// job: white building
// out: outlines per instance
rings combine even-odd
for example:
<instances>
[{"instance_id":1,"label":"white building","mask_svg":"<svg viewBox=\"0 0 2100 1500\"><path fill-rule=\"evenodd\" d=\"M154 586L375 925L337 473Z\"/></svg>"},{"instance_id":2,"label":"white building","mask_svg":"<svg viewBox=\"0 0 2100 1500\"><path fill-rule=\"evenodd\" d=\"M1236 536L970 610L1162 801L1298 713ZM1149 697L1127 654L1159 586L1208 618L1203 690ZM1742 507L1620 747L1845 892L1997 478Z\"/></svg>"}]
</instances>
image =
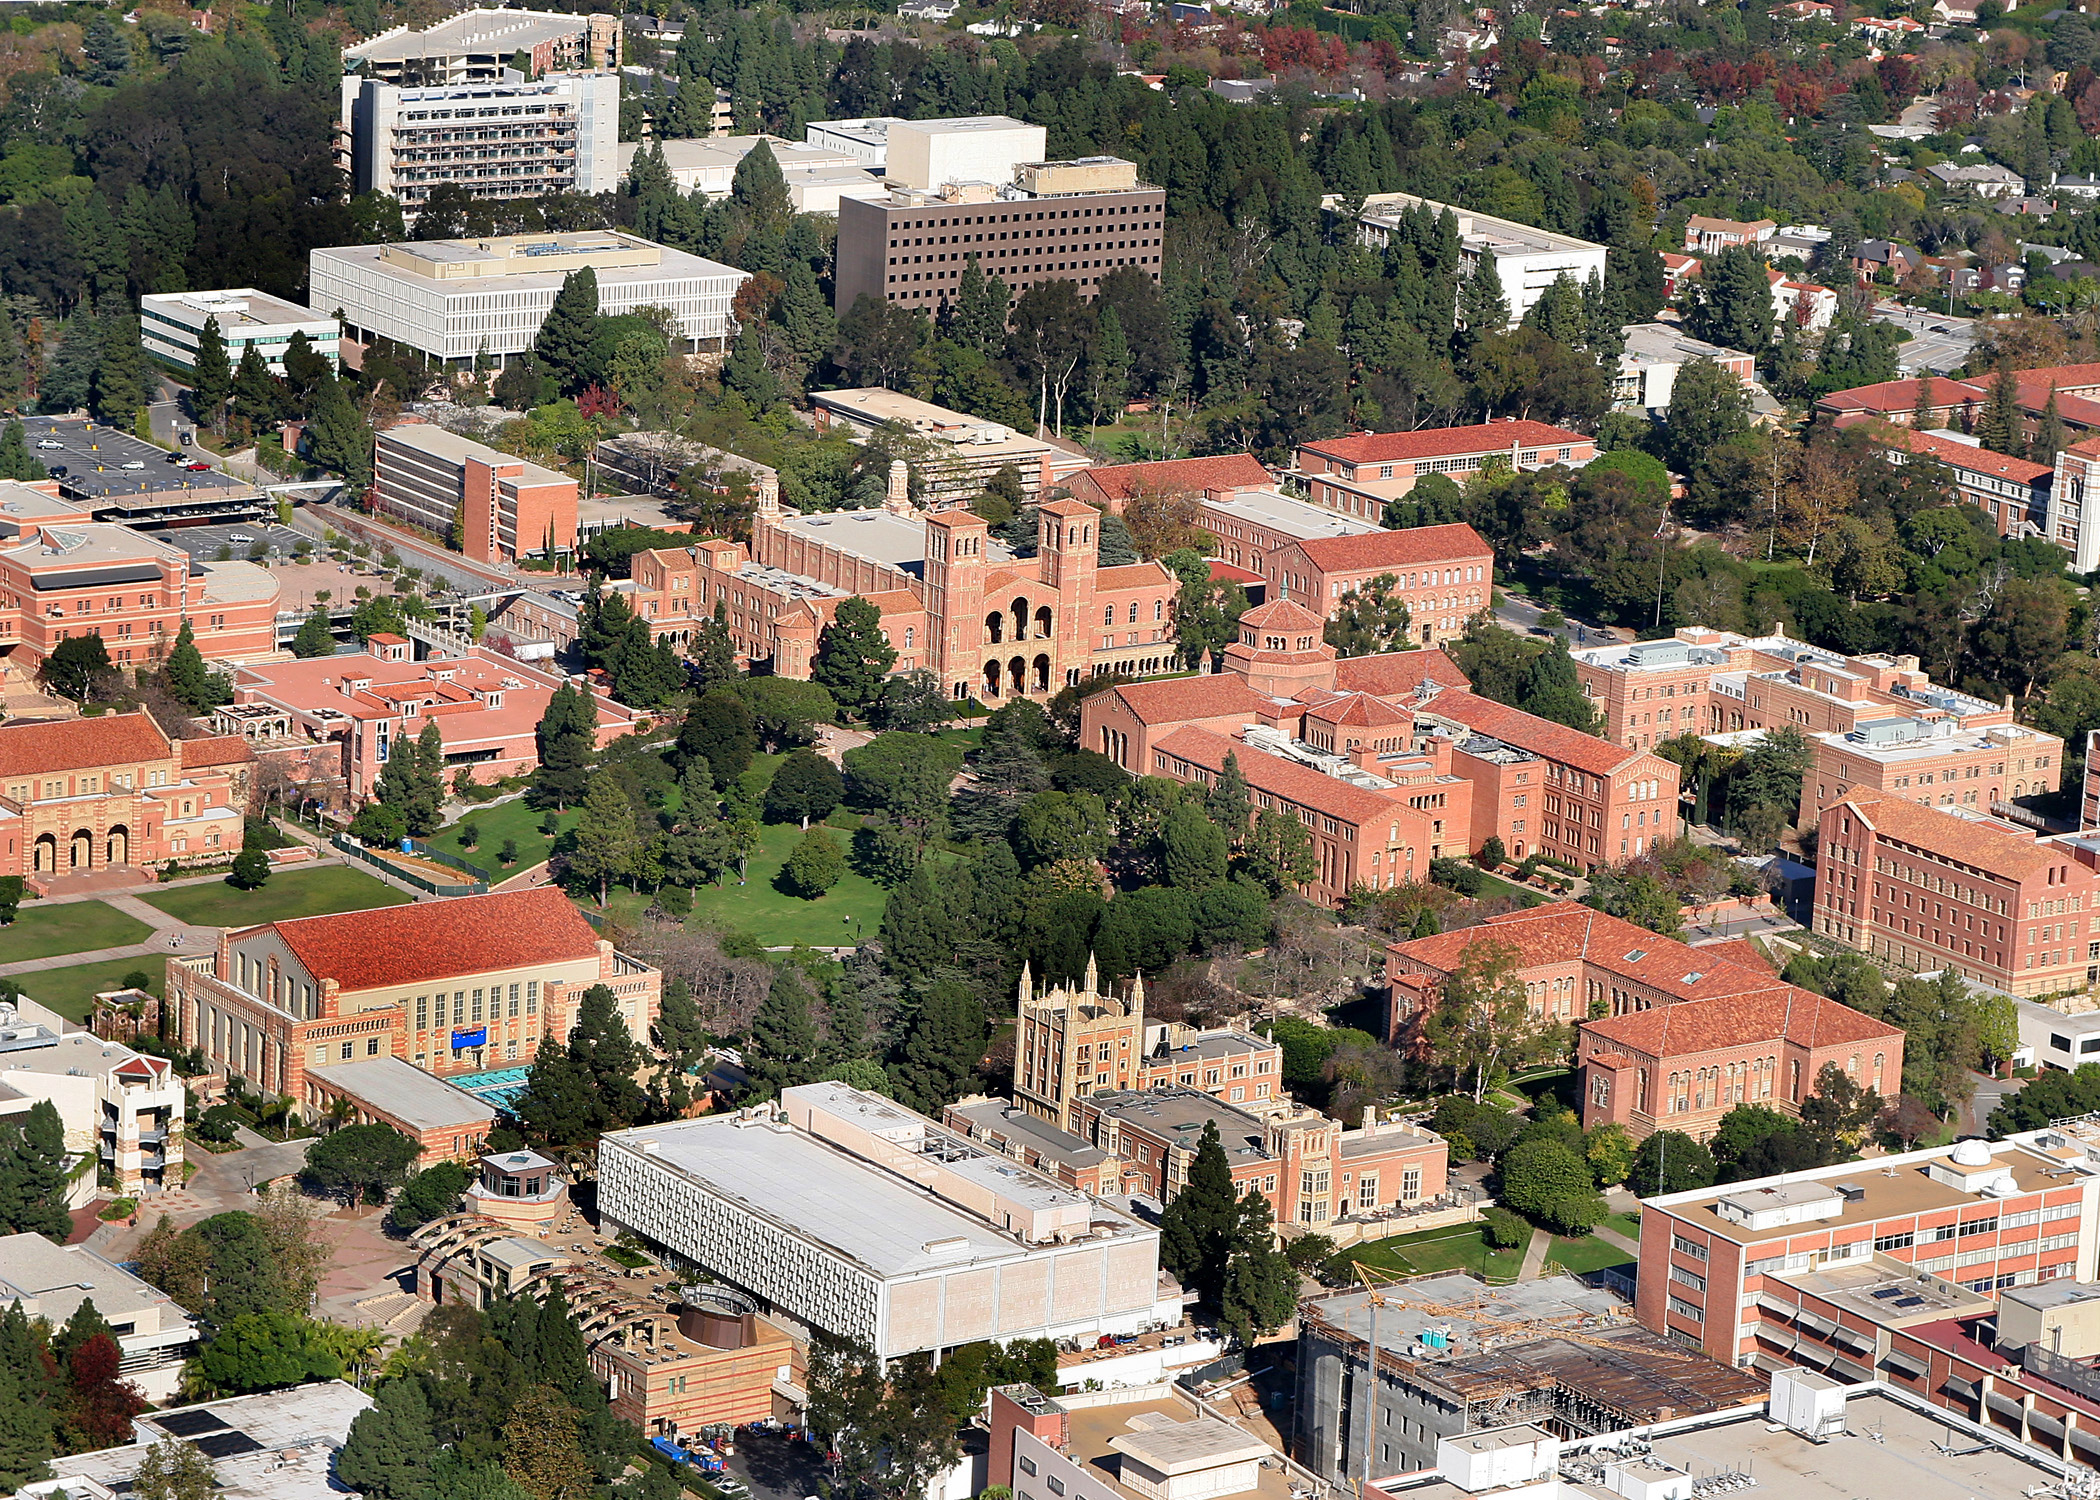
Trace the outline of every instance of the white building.
<instances>
[{"instance_id":1,"label":"white building","mask_svg":"<svg viewBox=\"0 0 2100 1500\"><path fill-rule=\"evenodd\" d=\"M860 155L826 145L793 142L769 135L720 136L659 142L672 181L680 193L723 197L730 193L738 166L761 141L767 145L779 165L793 206L797 212L836 213L839 198L849 196L872 202L888 195L878 169L871 169ZM631 176L635 160L652 147L650 142L622 142L618 147L620 180Z\"/></svg>"},{"instance_id":2,"label":"white building","mask_svg":"<svg viewBox=\"0 0 2100 1500\"><path fill-rule=\"evenodd\" d=\"M1568 275L1579 288L1594 274L1601 283L1606 275L1607 247L1539 228L1404 193L1380 193L1364 198L1359 221L1359 239L1365 244L1383 249L1397 228L1401 215L1420 206L1439 216L1448 209L1456 216L1464 274L1471 275L1485 257L1492 257L1511 314L1509 327L1515 327L1559 276ZM1337 213L1343 204L1339 194L1322 199L1325 210Z\"/></svg>"},{"instance_id":3,"label":"white building","mask_svg":"<svg viewBox=\"0 0 2100 1500\"><path fill-rule=\"evenodd\" d=\"M424 202L437 184L457 183L477 198L512 199L571 192L590 195L612 190L619 181L619 74L574 72L538 78L407 87L349 74L342 79L341 116L348 135L353 192L391 194L411 209Z\"/></svg>"},{"instance_id":4,"label":"white building","mask_svg":"<svg viewBox=\"0 0 2100 1500\"><path fill-rule=\"evenodd\" d=\"M675 353L720 349L729 332L731 302L749 273L613 230L592 231L326 248L310 251L310 293L318 303L343 310L346 333L363 341L381 335L441 360L466 361L483 351L500 361L530 348L568 273L590 266L597 274L600 312L613 315L647 307L667 307L676 319Z\"/></svg>"},{"instance_id":5,"label":"white building","mask_svg":"<svg viewBox=\"0 0 2100 1500\"><path fill-rule=\"evenodd\" d=\"M477 8L461 11L419 33L402 25L343 50L344 69L390 83L416 85L494 82L522 75L513 65L522 53L534 77L552 71L617 69L622 37L619 16L607 14L577 15L526 10Z\"/></svg>"},{"instance_id":6,"label":"white building","mask_svg":"<svg viewBox=\"0 0 2100 1500\"><path fill-rule=\"evenodd\" d=\"M1673 324L1651 323L1629 325L1624 331L1626 341L1613 386L1613 407L1623 410L1638 406L1656 414L1668 411L1676 375L1686 364L1705 359L1735 374L1747 383L1755 379L1754 356L1700 341Z\"/></svg>"},{"instance_id":7,"label":"white building","mask_svg":"<svg viewBox=\"0 0 2100 1500\"><path fill-rule=\"evenodd\" d=\"M87 1300L108 1323L120 1351L122 1377L135 1382L150 1401L165 1402L178 1391L181 1367L196 1341L196 1331L188 1316L168 1295L83 1245L57 1246L39 1234L26 1233L0 1237L0 1306L18 1303L27 1317L45 1319L55 1331Z\"/></svg>"},{"instance_id":8,"label":"white building","mask_svg":"<svg viewBox=\"0 0 2100 1500\"><path fill-rule=\"evenodd\" d=\"M612 1133L600 1138L597 1199L608 1231L630 1231L818 1329L860 1341L883 1359L985 1339L1095 1337L1179 1321L1179 1300L1161 1304L1157 1229L883 1098L832 1082L787 1089L776 1105Z\"/></svg>"},{"instance_id":9,"label":"white building","mask_svg":"<svg viewBox=\"0 0 2100 1500\"><path fill-rule=\"evenodd\" d=\"M40 1100L50 1100L62 1119L69 1158L76 1162L93 1155L100 1169L110 1172L120 1193L152 1192L182 1180L185 1095L183 1084L166 1059L141 1054L121 1042L103 1040L86 1031L61 1031L68 1023L32 1002L0 1003L0 1114L24 1114ZM96 1196L98 1170L82 1170L69 1187L68 1209L84 1206Z\"/></svg>"},{"instance_id":10,"label":"white building","mask_svg":"<svg viewBox=\"0 0 2100 1500\"><path fill-rule=\"evenodd\" d=\"M884 173L892 186L926 191L969 182L998 188L1014 182L1021 164L1047 160L1047 128L1003 116L976 116L897 122L889 125Z\"/></svg>"},{"instance_id":11,"label":"white building","mask_svg":"<svg viewBox=\"0 0 2100 1500\"><path fill-rule=\"evenodd\" d=\"M247 347L254 346L273 374L282 376L284 353L295 333L304 332L316 352L336 366L339 359L341 328L337 318L248 287L169 294L144 294L140 300L141 342L147 353L186 372L193 371L206 320L216 318L229 363L237 367Z\"/></svg>"},{"instance_id":12,"label":"white building","mask_svg":"<svg viewBox=\"0 0 2100 1500\"><path fill-rule=\"evenodd\" d=\"M908 123L899 117L871 117L860 119L814 122L806 126L805 139L810 146L839 151L878 171L886 167L888 132L892 126Z\"/></svg>"}]
</instances>

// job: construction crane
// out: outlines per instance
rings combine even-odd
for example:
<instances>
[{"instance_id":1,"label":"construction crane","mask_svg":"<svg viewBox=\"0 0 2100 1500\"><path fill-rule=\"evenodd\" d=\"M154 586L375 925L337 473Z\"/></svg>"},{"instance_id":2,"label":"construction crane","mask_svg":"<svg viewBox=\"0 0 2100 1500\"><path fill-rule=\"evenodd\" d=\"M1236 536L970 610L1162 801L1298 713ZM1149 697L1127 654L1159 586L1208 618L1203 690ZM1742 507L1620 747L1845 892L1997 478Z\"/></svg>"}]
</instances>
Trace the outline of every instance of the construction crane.
<instances>
[{"instance_id":1,"label":"construction crane","mask_svg":"<svg viewBox=\"0 0 2100 1500\"><path fill-rule=\"evenodd\" d=\"M1380 1309L1396 1307L1461 1321L1498 1333L1548 1337L1625 1354L1628 1346L1621 1341L1558 1327L1555 1319L1520 1320L1494 1317L1482 1311L1484 1296L1465 1306L1429 1302L1399 1294L1396 1287L1400 1274L1355 1261L1350 1262L1369 1299L1370 1331L1367 1345L1368 1395L1359 1495L1366 1494L1371 1470L1372 1442L1376 1427L1378 1320ZM1646 1356L1691 1363L1704 1361L1703 1355L1643 1344L1639 1351Z\"/></svg>"}]
</instances>

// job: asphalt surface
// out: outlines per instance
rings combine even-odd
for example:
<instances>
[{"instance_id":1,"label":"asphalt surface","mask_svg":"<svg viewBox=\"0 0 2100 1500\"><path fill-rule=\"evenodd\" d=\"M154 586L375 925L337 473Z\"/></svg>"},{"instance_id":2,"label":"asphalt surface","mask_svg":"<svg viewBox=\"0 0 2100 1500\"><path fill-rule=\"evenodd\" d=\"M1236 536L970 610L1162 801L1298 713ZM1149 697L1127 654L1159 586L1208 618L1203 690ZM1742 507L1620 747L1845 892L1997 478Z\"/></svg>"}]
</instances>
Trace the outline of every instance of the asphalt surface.
<instances>
[{"instance_id":1,"label":"asphalt surface","mask_svg":"<svg viewBox=\"0 0 2100 1500\"><path fill-rule=\"evenodd\" d=\"M754 1500L800 1500L820 1494L819 1480L827 1477L823 1453L812 1444L771 1433L744 1431L737 1434L735 1455L726 1460L726 1467L749 1485Z\"/></svg>"},{"instance_id":2,"label":"asphalt surface","mask_svg":"<svg viewBox=\"0 0 2100 1500\"><path fill-rule=\"evenodd\" d=\"M1964 366L1970 359L1975 341L1974 320L1883 302L1875 307L1873 321L1900 327L1912 336L1895 350L1900 371L1907 375L1922 369L1945 375Z\"/></svg>"},{"instance_id":3,"label":"asphalt surface","mask_svg":"<svg viewBox=\"0 0 2100 1500\"><path fill-rule=\"evenodd\" d=\"M310 539L291 529L274 523L252 523L173 528L156 534L156 539L181 548L200 561L216 560L222 547L229 548L232 560L246 560L253 543L259 541L268 544L270 557L276 560L289 559L297 542Z\"/></svg>"},{"instance_id":4,"label":"asphalt surface","mask_svg":"<svg viewBox=\"0 0 2100 1500\"><path fill-rule=\"evenodd\" d=\"M120 430L87 421L53 416L24 417L25 436L36 458L47 466L64 466L67 472L61 479L61 491L91 500L102 497L195 488L215 490L242 483L221 473L189 471L184 464L204 461L190 450L180 450L180 462L170 462L172 453ZM125 464L138 464L140 468L126 469Z\"/></svg>"},{"instance_id":5,"label":"asphalt surface","mask_svg":"<svg viewBox=\"0 0 2100 1500\"><path fill-rule=\"evenodd\" d=\"M1539 626L1539 620L1551 608L1519 595L1504 592L1502 604L1493 612L1496 622L1519 634L1530 634L1540 636L1558 635L1566 640L1571 649L1604 644L1620 638L1617 632L1567 617L1563 626L1551 629Z\"/></svg>"}]
</instances>

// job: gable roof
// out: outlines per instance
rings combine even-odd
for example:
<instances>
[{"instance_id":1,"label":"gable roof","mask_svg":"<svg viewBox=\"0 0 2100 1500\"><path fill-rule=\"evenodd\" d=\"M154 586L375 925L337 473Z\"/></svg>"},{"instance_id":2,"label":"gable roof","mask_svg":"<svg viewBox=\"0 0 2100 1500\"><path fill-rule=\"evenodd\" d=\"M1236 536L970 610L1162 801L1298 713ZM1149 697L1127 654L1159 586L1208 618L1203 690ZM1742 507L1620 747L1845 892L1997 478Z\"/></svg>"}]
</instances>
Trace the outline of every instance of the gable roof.
<instances>
[{"instance_id":1,"label":"gable roof","mask_svg":"<svg viewBox=\"0 0 2100 1500\"><path fill-rule=\"evenodd\" d=\"M181 761L184 768L221 766L249 762L256 758L252 748L243 736L233 735L193 739L180 742Z\"/></svg>"},{"instance_id":2,"label":"gable roof","mask_svg":"<svg viewBox=\"0 0 2100 1500\"><path fill-rule=\"evenodd\" d=\"M1964 817L1904 799L1863 792L1848 796L1838 806L1847 806L1876 833L2015 881L2033 878L2073 857L2069 850L2040 842L2030 833L1978 819Z\"/></svg>"},{"instance_id":3,"label":"gable roof","mask_svg":"<svg viewBox=\"0 0 2100 1500\"><path fill-rule=\"evenodd\" d=\"M1097 568L1096 589L1100 592L1112 592L1129 589L1157 587L1163 584L1178 585L1178 578L1162 563L1154 561Z\"/></svg>"},{"instance_id":4,"label":"gable roof","mask_svg":"<svg viewBox=\"0 0 2100 1500\"><path fill-rule=\"evenodd\" d=\"M571 961L597 955L598 934L559 889L537 889L286 920L269 924L298 960L317 980L334 979L343 992L357 992L464 974Z\"/></svg>"},{"instance_id":5,"label":"gable roof","mask_svg":"<svg viewBox=\"0 0 2100 1500\"><path fill-rule=\"evenodd\" d=\"M1251 452L1215 456L1088 468L1072 478L1086 477L1109 501L1127 501L1144 489L1160 492L1186 491L1191 493L1242 488L1269 488L1275 481L1261 462Z\"/></svg>"},{"instance_id":6,"label":"gable roof","mask_svg":"<svg viewBox=\"0 0 2100 1500\"><path fill-rule=\"evenodd\" d=\"M1313 453L1351 464L1395 462L1454 455L1504 452L1513 447L1589 446L1594 440L1582 434L1535 421L1513 420L1382 434L1365 433L1300 443L1299 454Z\"/></svg>"},{"instance_id":7,"label":"gable roof","mask_svg":"<svg viewBox=\"0 0 2100 1500\"><path fill-rule=\"evenodd\" d=\"M1775 993L1683 1003L1581 1023L1582 1032L1653 1058L1680 1057L1736 1046L1782 1039L1809 1050L1903 1036L1902 1029L1809 991L1788 984Z\"/></svg>"},{"instance_id":8,"label":"gable roof","mask_svg":"<svg viewBox=\"0 0 2100 1500\"><path fill-rule=\"evenodd\" d=\"M1124 684L1108 689L1140 723L1150 726L1236 716L1250 723L1271 700L1252 690L1240 675L1228 673L1202 677L1169 678Z\"/></svg>"},{"instance_id":9,"label":"gable roof","mask_svg":"<svg viewBox=\"0 0 2100 1500\"><path fill-rule=\"evenodd\" d=\"M1876 433L1875 441L1938 460L1958 469L2008 479L2029 487L2053 474L2053 466L2011 457L1977 446L1891 424L1886 433Z\"/></svg>"},{"instance_id":10,"label":"gable roof","mask_svg":"<svg viewBox=\"0 0 2100 1500\"><path fill-rule=\"evenodd\" d=\"M1918 379L1900 379L1832 392L1818 399L1817 408L1834 412L1867 412L1890 413L1911 411L1916 406ZM1989 391L1983 386L1933 375L1929 380L1929 403L1936 408L1982 402L1988 398Z\"/></svg>"},{"instance_id":11,"label":"gable roof","mask_svg":"<svg viewBox=\"0 0 2100 1500\"><path fill-rule=\"evenodd\" d=\"M70 720L0 725L0 777L79 769L169 758L172 742L146 712L139 712Z\"/></svg>"},{"instance_id":12,"label":"gable roof","mask_svg":"<svg viewBox=\"0 0 2100 1500\"><path fill-rule=\"evenodd\" d=\"M1490 545L1468 524L1453 523L1297 541L1294 545L1312 564L1326 572L1405 568L1491 554Z\"/></svg>"},{"instance_id":13,"label":"gable roof","mask_svg":"<svg viewBox=\"0 0 2100 1500\"><path fill-rule=\"evenodd\" d=\"M1460 689L1442 691L1416 712L1450 720L1476 732L1601 777L1612 775L1646 752L1621 746Z\"/></svg>"},{"instance_id":14,"label":"gable roof","mask_svg":"<svg viewBox=\"0 0 2100 1500\"><path fill-rule=\"evenodd\" d=\"M1390 652L1340 659L1336 664L1336 687L1341 690L1362 691L1388 698L1414 694L1425 679L1442 688L1470 689L1470 681L1454 660L1441 648L1421 650Z\"/></svg>"}]
</instances>

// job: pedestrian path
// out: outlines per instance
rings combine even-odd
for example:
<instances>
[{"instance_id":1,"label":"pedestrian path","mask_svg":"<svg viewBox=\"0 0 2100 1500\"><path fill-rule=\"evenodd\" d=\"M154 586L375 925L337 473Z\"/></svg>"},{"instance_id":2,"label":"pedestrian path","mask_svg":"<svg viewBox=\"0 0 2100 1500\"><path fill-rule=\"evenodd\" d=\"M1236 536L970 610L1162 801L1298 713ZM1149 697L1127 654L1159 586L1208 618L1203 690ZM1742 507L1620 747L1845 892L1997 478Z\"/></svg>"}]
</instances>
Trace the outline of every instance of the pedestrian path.
<instances>
[{"instance_id":1,"label":"pedestrian path","mask_svg":"<svg viewBox=\"0 0 2100 1500\"><path fill-rule=\"evenodd\" d=\"M1533 1280L1540 1276L1553 1244L1553 1236L1545 1230L1535 1229L1522 1261L1518 1275L1518 1280Z\"/></svg>"}]
</instances>

